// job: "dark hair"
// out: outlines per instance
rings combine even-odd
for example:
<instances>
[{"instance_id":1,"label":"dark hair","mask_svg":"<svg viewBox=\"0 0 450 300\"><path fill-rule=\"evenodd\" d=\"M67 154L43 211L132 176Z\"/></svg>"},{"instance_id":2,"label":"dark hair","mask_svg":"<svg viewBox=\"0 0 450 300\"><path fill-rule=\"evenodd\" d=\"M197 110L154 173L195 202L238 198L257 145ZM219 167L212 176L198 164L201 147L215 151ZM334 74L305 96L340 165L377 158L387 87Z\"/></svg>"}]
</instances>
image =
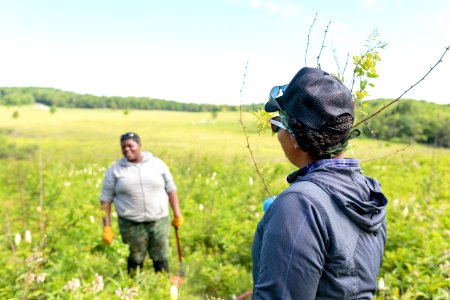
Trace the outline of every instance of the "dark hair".
<instances>
[{"instance_id":1,"label":"dark hair","mask_svg":"<svg viewBox=\"0 0 450 300\"><path fill-rule=\"evenodd\" d=\"M120 143L121 143L126 140L132 139L133 140L138 144L141 145L141 141L139 136L135 133L131 132L129 132L122 135L121 135L120 139Z\"/></svg>"},{"instance_id":2,"label":"dark hair","mask_svg":"<svg viewBox=\"0 0 450 300\"><path fill-rule=\"evenodd\" d=\"M353 125L353 117L347 114L343 114L328 122L323 126L324 130L315 130L305 125L289 115L288 124L297 143L302 150L308 153L317 159L322 159L331 158L332 154L328 153L329 150L334 147L345 143ZM342 151L338 151L338 153L343 152L343 148Z\"/></svg>"}]
</instances>

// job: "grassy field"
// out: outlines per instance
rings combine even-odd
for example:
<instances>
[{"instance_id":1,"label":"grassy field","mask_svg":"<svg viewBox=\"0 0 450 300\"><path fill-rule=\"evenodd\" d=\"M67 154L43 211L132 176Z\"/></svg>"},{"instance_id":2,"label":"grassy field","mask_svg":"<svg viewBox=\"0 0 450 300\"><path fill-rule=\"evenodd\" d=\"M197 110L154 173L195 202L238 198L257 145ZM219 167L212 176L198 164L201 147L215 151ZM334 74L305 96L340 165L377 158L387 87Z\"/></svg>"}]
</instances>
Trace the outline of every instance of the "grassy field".
<instances>
[{"instance_id":1,"label":"grassy field","mask_svg":"<svg viewBox=\"0 0 450 300\"><path fill-rule=\"evenodd\" d=\"M33 107L0 107L0 143L0 183L1 214L4 218L0 251L0 299L120 299L119 292L135 287L139 293L134 299L169 299L170 281L164 276L155 275L149 262L134 281L126 275L127 248L121 243L116 220L113 227L117 238L110 248L101 242L101 215L98 198L105 169L121 156L118 138L123 132L134 131L141 135L144 149L160 157L169 165L176 181L182 209L186 222L180 231L185 267L185 283L180 286L178 299L229 299L250 290L252 285L250 247L256 225L262 215L262 201L268 197L252 163L237 113L219 112L215 119L211 113L194 113L151 111L132 111L126 116L123 111L60 109L55 114ZM363 173L380 180L390 201L388 208L388 240L379 286L378 299L448 299L450 294L450 150L413 145L401 151L405 145L373 140L356 140L349 156L361 158ZM276 137L269 133L257 135L252 114L245 114L243 118L249 133L251 147L271 193L276 195L286 187L285 176L295 169L285 159ZM172 273L179 272L175 241L172 235L170 265ZM31 234L31 243L25 241L27 229ZM80 288L74 289L75 279L80 280ZM20 244L13 242L18 234L21 238ZM15 110L19 116L13 118ZM26 158L17 159L18 154Z\"/></svg>"}]
</instances>

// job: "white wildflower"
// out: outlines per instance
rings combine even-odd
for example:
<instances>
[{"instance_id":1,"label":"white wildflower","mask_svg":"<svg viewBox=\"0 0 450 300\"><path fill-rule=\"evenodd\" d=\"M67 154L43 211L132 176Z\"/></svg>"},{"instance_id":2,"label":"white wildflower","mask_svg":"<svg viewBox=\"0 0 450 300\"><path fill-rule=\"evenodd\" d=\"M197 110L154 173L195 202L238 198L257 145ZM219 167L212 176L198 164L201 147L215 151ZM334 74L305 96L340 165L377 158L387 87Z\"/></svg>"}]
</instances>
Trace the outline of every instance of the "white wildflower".
<instances>
[{"instance_id":1,"label":"white wildflower","mask_svg":"<svg viewBox=\"0 0 450 300\"><path fill-rule=\"evenodd\" d=\"M392 204L394 207L398 206L399 202L399 200L398 199L394 199Z\"/></svg>"},{"instance_id":2,"label":"white wildflower","mask_svg":"<svg viewBox=\"0 0 450 300\"><path fill-rule=\"evenodd\" d=\"M386 166L382 166L381 169L383 171L385 171L386 170Z\"/></svg>"},{"instance_id":3,"label":"white wildflower","mask_svg":"<svg viewBox=\"0 0 450 300\"><path fill-rule=\"evenodd\" d=\"M445 261L445 262L439 265L440 270L446 272L446 271L450 271L450 263L449 261Z\"/></svg>"},{"instance_id":4,"label":"white wildflower","mask_svg":"<svg viewBox=\"0 0 450 300\"><path fill-rule=\"evenodd\" d=\"M37 206L36 209L36 211L40 213L41 211L42 213L42 207L41 206Z\"/></svg>"},{"instance_id":5,"label":"white wildflower","mask_svg":"<svg viewBox=\"0 0 450 300\"><path fill-rule=\"evenodd\" d=\"M253 178L251 177L249 177L249 184L251 187L254 183Z\"/></svg>"},{"instance_id":6,"label":"white wildflower","mask_svg":"<svg viewBox=\"0 0 450 300\"><path fill-rule=\"evenodd\" d=\"M37 252L34 253L24 261L26 261L26 263L40 263L44 261L44 259L42 255L42 253L37 251Z\"/></svg>"},{"instance_id":7,"label":"white wildflower","mask_svg":"<svg viewBox=\"0 0 450 300\"><path fill-rule=\"evenodd\" d=\"M28 282L31 283L35 281L36 275L33 273L28 273Z\"/></svg>"},{"instance_id":8,"label":"white wildflower","mask_svg":"<svg viewBox=\"0 0 450 300\"><path fill-rule=\"evenodd\" d=\"M103 290L104 286L103 279L104 278L96 273L95 275L95 279L92 282L92 289L95 293L96 292Z\"/></svg>"},{"instance_id":9,"label":"white wildflower","mask_svg":"<svg viewBox=\"0 0 450 300\"><path fill-rule=\"evenodd\" d=\"M31 232L28 230L26 230L25 233L25 241L29 243L33 242L32 241Z\"/></svg>"},{"instance_id":10,"label":"white wildflower","mask_svg":"<svg viewBox=\"0 0 450 300\"><path fill-rule=\"evenodd\" d=\"M70 187L71 183L70 181L65 181L64 184L65 187Z\"/></svg>"},{"instance_id":11,"label":"white wildflower","mask_svg":"<svg viewBox=\"0 0 450 300\"><path fill-rule=\"evenodd\" d=\"M409 212L409 211L408 207L405 207L402 212L403 217L406 218L408 216Z\"/></svg>"},{"instance_id":12,"label":"white wildflower","mask_svg":"<svg viewBox=\"0 0 450 300\"><path fill-rule=\"evenodd\" d=\"M111 213L111 214L113 218L117 218L118 216L116 212L115 211Z\"/></svg>"},{"instance_id":13,"label":"white wildflower","mask_svg":"<svg viewBox=\"0 0 450 300\"><path fill-rule=\"evenodd\" d=\"M96 186L96 188L99 188L102 183L102 179L97 179Z\"/></svg>"},{"instance_id":14,"label":"white wildflower","mask_svg":"<svg viewBox=\"0 0 450 300\"><path fill-rule=\"evenodd\" d=\"M138 294L138 292L137 288L129 288L131 289L126 288L122 289L123 288L120 288L115 291L115 294L121 299L129 300L133 300Z\"/></svg>"},{"instance_id":15,"label":"white wildflower","mask_svg":"<svg viewBox=\"0 0 450 300\"><path fill-rule=\"evenodd\" d=\"M384 279L382 278L380 278L378 282L378 289L381 290L385 290L385 286Z\"/></svg>"},{"instance_id":16,"label":"white wildflower","mask_svg":"<svg viewBox=\"0 0 450 300\"><path fill-rule=\"evenodd\" d=\"M95 222L95 220L94 216L90 215L89 218L90 222L93 223Z\"/></svg>"},{"instance_id":17,"label":"white wildflower","mask_svg":"<svg viewBox=\"0 0 450 300\"><path fill-rule=\"evenodd\" d=\"M204 205L203 204L199 204L199 210L203 211L204 209Z\"/></svg>"},{"instance_id":18,"label":"white wildflower","mask_svg":"<svg viewBox=\"0 0 450 300\"><path fill-rule=\"evenodd\" d=\"M178 298L178 289L176 285L172 285L170 288L170 300L177 300Z\"/></svg>"},{"instance_id":19,"label":"white wildflower","mask_svg":"<svg viewBox=\"0 0 450 300\"><path fill-rule=\"evenodd\" d=\"M256 218L260 218L260 213L258 212L256 212L255 215Z\"/></svg>"},{"instance_id":20,"label":"white wildflower","mask_svg":"<svg viewBox=\"0 0 450 300\"><path fill-rule=\"evenodd\" d=\"M45 281L47 274L45 273L40 273L42 274L38 274L36 277L36 282L39 283L43 283Z\"/></svg>"},{"instance_id":21,"label":"white wildflower","mask_svg":"<svg viewBox=\"0 0 450 300\"><path fill-rule=\"evenodd\" d=\"M15 240L14 238L15 243L17 246L20 245L21 240L21 236L18 232L15 236Z\"/></svg>"},{"instance_id":22,"label":"white wildflower","mask_svg":"<svg viewBox=\"0 0 450 300\"><path fill-rule=\"evenodd\" d=\"M212 181L214 181L217 174L216 172L213 172L211 178Z\"/></svg>"},{"instance_id":23,"label":"white wildflower","mask_svg":"<svg viewBox=\"0 0 450 300\"><path fill-rule=\"evenodd\" d=\"M80 285L80 280L76 278L72 278L72 280L68 281L64 287L65 290L70 292L75 290L79 288L80 288L81 284Z\"/></svg>"}]
</instances>

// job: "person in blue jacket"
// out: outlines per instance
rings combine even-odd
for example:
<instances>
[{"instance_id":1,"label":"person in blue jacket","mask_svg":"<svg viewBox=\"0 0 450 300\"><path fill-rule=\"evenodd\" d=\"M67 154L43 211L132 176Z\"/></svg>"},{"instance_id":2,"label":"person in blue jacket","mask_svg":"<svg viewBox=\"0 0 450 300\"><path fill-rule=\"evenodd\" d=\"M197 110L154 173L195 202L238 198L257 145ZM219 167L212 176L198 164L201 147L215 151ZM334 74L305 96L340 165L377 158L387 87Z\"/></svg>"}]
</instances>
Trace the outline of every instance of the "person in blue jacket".
<instances>
[{"instance_id":1,"label":"person in blue jacket","mask_svg":"<svg viewBox=\"0 0 450 300\"><path fill-rule=\"evenodd\" d=\"M328 73L314 68L302 68L287 85L274 87L265 106L267 112L276 112L280 114L270 120L272 131L277 133L278 140L288 160L299 169L286 177L290 186L277 196L258 224L252 246L254 288L251 299L373 299L376 292L378 274L382 263L386 234L386 200L377 181L362 174L358 159L344 158L343 153L349 140L360 133L352 129L354 118L354 106L351 93L340 80Z\"/></svg>"}]
</instances>

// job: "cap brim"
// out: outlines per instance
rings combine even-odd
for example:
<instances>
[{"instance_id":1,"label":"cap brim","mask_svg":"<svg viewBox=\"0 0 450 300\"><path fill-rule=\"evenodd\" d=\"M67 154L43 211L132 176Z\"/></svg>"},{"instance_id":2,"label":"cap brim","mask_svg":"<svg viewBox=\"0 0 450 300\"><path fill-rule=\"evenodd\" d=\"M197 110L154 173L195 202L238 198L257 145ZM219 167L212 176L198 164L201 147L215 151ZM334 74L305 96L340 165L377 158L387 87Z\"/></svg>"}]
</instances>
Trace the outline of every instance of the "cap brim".
<instances>
[{"instance_id":1,"label":"cap brim","mask_svg":"<svg viewBox=\"0 0 450 300\"><path fill-rule=\"evenodd\" d=\"M279 111L279 108L272 104L273 103L267 102L265 105L265 111L268 112L274 112Z\"/></svg>"}]
</instances>

